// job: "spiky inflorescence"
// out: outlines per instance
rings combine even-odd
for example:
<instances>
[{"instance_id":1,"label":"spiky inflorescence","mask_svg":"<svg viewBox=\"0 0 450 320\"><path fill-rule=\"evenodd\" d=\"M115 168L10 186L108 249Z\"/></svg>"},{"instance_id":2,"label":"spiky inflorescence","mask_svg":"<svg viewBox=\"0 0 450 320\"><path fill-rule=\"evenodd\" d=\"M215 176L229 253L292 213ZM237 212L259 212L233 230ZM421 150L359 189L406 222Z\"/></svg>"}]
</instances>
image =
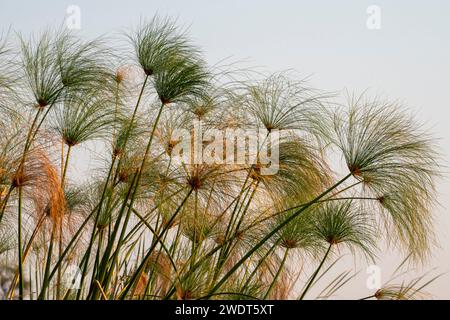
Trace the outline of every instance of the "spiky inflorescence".
<instances>
[{"instance_id":1,"label":"spiky inflorescence","mask_svg":"<svg viewBox=\"0 0 450 320\"><path fill-rule=\"evenodd\" d=\"M376 233L370 216L352 203L352 201L344 201L342 202L331 202L318 206L313 217L314 231L317 237L330 245L342 245L347 247L353 252L359 251L370 258L374 258L374 251L376 247Z\"/></svg>"},{"instance_id":2,"label":"spiky inflorescence","mask_svg":"<svg viewBox=\"0 0 450 320\"><path fill-rule=\"evenodd\" d=\"M431 215L438 164L432 141L395 104L351 98L349 108L333 108L328 95L309 87L305 80L298 81L281 72L257 81L250 80L247 72L234 74L225 68L217 74L205 63L199 50L173 21L157 17L142 25L130 36L137 72L133 76L130 65L104 48L102 41L82 41L67 32L48 32L33 40L21 40L21 60L17 61L0 46L0 239L4 239L11 222L18 218L19 231L23 229L26 241L23 256L17 243L0 244L0 253L15 246L27 268L34 267L44 275L32 280L40 297L72 297L73 292L59 294L61 273L69 263L81 267L84 281L75 298L103 299L184 299L229 298L242 299L289 298L298 281L288 275L321 258L320 264L305 288L301 298L337 261L322 269L328 258L342 249L374 259L379 237L383 232L389 240L400 241L414 257L422 259L430 241ZM255 158L255 163L229 163L220 158L213 162L194 163L194 148L183 150L191 161L177 157L182 142L176 131L181 130L192 138L199 120L204 128L201 145L208 153L215 142L210 135L215 129L264 129L265 140L259 145L277 150L278 169L268 175L263 172L272 164L265 161L269 155L242 145L235 149ZM98 150L106 170L91 170L88 182L80 185L78 179L64 183L65 174L75 177L80 173L67 165L70 152L53 155L62 141L71 148L92 139L112 147ZM414 298L414 282L405 286L386 285L374 297ZM327 157L332 145L342 152L349 172L335 181L334 165ZM352 277L344 271L325 288L323 297L331 295ZM376 228L380 215L388 229ZM37 237L27 238L30 230L36 231ZM63 232L57 240L53 232ZM18 232L17 242L25 242ZM11 298L16 290L12 283Z\"/></svg>"},{"instance_id":3,"label":"spiky inflorescence","mask_svg":"<svg viewBox=\"0 0 450 320\"><path fill-rule=\"evenodd\" d=\"M351 98L349 109L337 113L334 119L334 127L336 134L335 144L342 150L349 170L355 178L362 181L364 185L377 200L388 229L387 233L394 239L398 239L405 245L408 250L418 256L422 256L427 253L432 232L431 227L432 217L430 212L435 196L435 179L439 174L437 160L438 156L432 140L399 105L375 100L367 100L362 96L358 98Z\"/></svg>"}]
</instances>

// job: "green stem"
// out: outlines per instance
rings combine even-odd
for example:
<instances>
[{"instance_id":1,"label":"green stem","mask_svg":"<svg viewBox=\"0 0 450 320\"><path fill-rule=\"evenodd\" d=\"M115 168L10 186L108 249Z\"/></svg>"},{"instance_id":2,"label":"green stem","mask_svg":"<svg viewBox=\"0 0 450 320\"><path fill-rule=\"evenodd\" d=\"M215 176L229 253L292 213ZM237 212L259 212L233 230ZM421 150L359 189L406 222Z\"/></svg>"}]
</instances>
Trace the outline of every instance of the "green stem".
<instances>
[{"instance_id":1,"label":"green stem","mask_svg":"<svg viewBox=\"0 0 450 320\"><path fill-rule=\"evenodd\" d=\"M64 189L65 180L67 172L67 168L68 168L70 154L72 146L70 145L68 145L68 148L64 165L62 178L61 179L61 187Z\"/></svg>"},{"instance_id":2,"label":"green stem","mask_svg":"<svg viewBox=\"0 0 450 320\"><path fill-rule=\"evenodd\" d=\"M22 264L24 264L29 251L34 240L45 218L45 215L42 215L33 231L31 236L26 245L24 248L22 255ZM19 270L17 269L15 273L15 275L10 288L7 295L11 299L14 292L18 283L19 274Z\"/></svg>"},{"instance_id":3,"label":"green stem","mask_svg":"<svg viewBox=\"0 0 450 320\"><path fill-rule=\"evenodd\" d=\"M18 258L19 280L19 300L23 300L23 273L22 252L22 188L20 185L18 188L18 243Z\"/></svg>"},{"instance_id":4,"label":"green stem","mask_svg":"<svg viewBox=\"0 0 450 320\"><path fill-rule=\"evenodd\" d=\"M68 148L63 168L63 173L61 179L61 188L64 190L66 174L67 174L67 170L69 162L70 154L72 147L72 145L68 145ZM60 265L57 270L57 299L59 300L61 296L61 270ZM59 233L58 254L59 258L61 258L62 250L62 225L63 221L61 220L59 223Z\"/></svg>"},{"instance_id":5,"label":"green stem","mask_svg":"<svg viewBox=\"0 0 450 320\"><path fill-rule=\"evenodd\" d=\"M143 169L147 161L156 128L159 122L164 106L163 102L160 107L152 129L150 137L145 150L144 156L142 160L141 165L138 171L136 180L135 184L130 186L130 189L134 187L133 192L131 196L130 202L126 216L128 218L131 214L135 199L138 192L140 180L142 176ZM118 244L118 248L117 246L115 255L118 256L122 244L119 240ZM107 274L111 274L114 268L115 264L113 263ZM127 226L128 220L127 218L122 228L124 232ZM109 288L103 283L103 287L106 291ZM129 197L128 196L124 200L125 205L127 202ZM126 209L126 205L122 207L121 212ZM121 234L122 240L124 235ZM110 278L110 276L107 277Z\"/></svg>"},{"instance_id":6,"label":"green stem","mask_svg":"<svg viewBox=\"0 0 450 320\"><path fill-rule=\"evenodd\" d=\"M270 232L242 257L219 282L215 286L210 293L213 293L218 290L231 275L255 252L267 241L280 230L294 219L300 214L314 204L348 179L352 175L349 174L343 178L339 181L333 186L328 189L320 195L308 203L300 209L291 215L287 218Z\"/></svg>"},{"instance_id":7,"label":"green stem","mask_svg":"<svg viewBox=\"0 0 450 320\"><path fill-rule=\"evenodd\" d=\"M249 198L247 200L247 196L251 189L252 184L250 184L247 194L245 195L242 203L236 215L236 218L231 229L233 232L233 236L239 233L239 229L244 219L246 213L257 190L259 185L259 180L255 185L253 189ZM217 276L218 277L227 258L232 251L234 247L231 241L226 245L224 246L223 250L221 250L218 261L216 267L216 271L213 278L213 281L217 280ZM241 213L242 206L244 206L245 199L247 202L243 212ZM233 231L233 227L237 221L237 224ZM240 212L241 214L240 219L239 216ZM239 218L239 221L236 220Z\"/></svg>"},{"instance_id":8,"label":"green stem","mask_svg":"<svg viewBox=\"0 0 450 320\"><path fill-rule=\"evenodd\" d=\"M119 214L118 220L116 222L110 241L110 245L105 252L102 259L102 263L100 267L98 279L103 288L107 290L115 267L119 256L120 250L124 241L123 241L126 229L130 216L130 211L128 211L123 224L116 247L113 254L112 258L110 257L115 240L120 227L120 223L125 212L125 209L127 205L127 200L134 185L136 181L136 175L134 175L133 179ZM98 286L91 287L92 292L90 293L94 300L97 298L99 294ZM96 273L94 271L93 280Z\"/></svg>"},{"instance_id":9,"label":"green stem","mask_svg":"<svg viewBox=\"0 0 450 320\"><path fill-rule=\"evenodd\" d=\"M85 260L81 276L81 287L77 295L77 299L79 299L82 291L81 289L85 278L89 261L90 253L92 249L93 244L99 216L103 205L104 199L112 174L117 157L114 155L103 189L95 217L95 223L93 227L89 243L86 254L86 260ZM143 83L131 118L130 123L126 131L125 136L124 142L122 148L125 149L132 129L137 112L139 106L147 83L149 77L147 74ZM115 172L113 182L117 174L119 172L122 159L119 159L119 162ZM112 188L114 188L114 183L113 183Z\"/></svg>"},{"instance_id":10,"label":"green stem","mask_svg":"<svg viewBox=\"0 0 450 320\"><path fill-rule=\"evenodd\" d=\"M303 299L308 291L312 285L317 276L320 271L330 252L332 247L332 244L329 244L328 248L325 254L318 267L310 279L307 285L299 299L299 300L303 300Z\"/></svg>"},{"instance_id":11,"label":"green stem","mask_svg":"<svg viewBox=\"0 0 450 320\"><path fill-rule=\"evenodd\" d=\"M125 151L131 132L136 116L138 108L140 104L149 76L147 75L146 75L137 100L129 125L125 133L125 136L122 148L122 151ZM120 158L113 178L113 189L115 184L114 183L118 175L122 162L122 158ZM109 177L106 182L105 187L108 185L109 179Z\"/></svg>"},{"instance_id":12,"label":"green stem","mask_svg":"<svg viewBox=\"0 0 450 320\"><path fill-rule=\"evenodd\" d=\"M77 240L84 228L91 218L94 212L91 212L86 218L68 244L50 273L49 277L49 281L51 280L57 271L61 264L62 264L63 260ZM42 291L46 289L46 286L43 286L41 290ZM96 208L94 208L95 212Z\"/></svg>"},{"instance_id":13,"label":"green stem","mask_svg":"<svg viewBox=\"0 0 450 320\"><path fill-rule=\"evenodd\" d=\"M164 252L166 252L168 258L175 272L176 277L179 282L179 278L178 275L179 275L177 266L176 265L168 248L166 247L165 242L160 240L159 242ZM134 209L133 208L133 213L139 218L148 229L152 232L153 236L155 236L156 238L157 233L145 219L142 215L141 215Z\"/></svg>"},{"instance_id":14,"label":"green stem","mask_svg":"<svg viewBox=\"0 0 450 320\"><path fill-rule=\"evenodd\" d=\"M61 273L61 269L59 266L57 273L56 293L56 298L58 301L61 297L61 280L62 276ZM58 257L61 257L62 251L62 222L63 224L62 217L61 216L61 220L57 223L59 223L58 244Z\"/></svg>"},{"instance_id":15,"label":"green stem","mask_svg":"<svg viewBox=\"0 0 450 320\"><path fill-rule=\"evenodd\" d=\"M127 234L124 239L125 242L127 242L135 235L136 235L140 228L144 225L143 220L140 220ZM152 214L153 213L159 208L159 204L158 204L151 209L150 209L148 213L147 213L142 217L146 220L150 218ZM172 193L168 196L160 201L160 203L164 203L166 200L170 199L175 196L179 193L185 188L183 186L182 188ZM155 227L156 233L158 233L159 229L157 229L158 225L157 223Z\"/></svg>"},{"instance_id":16,"label":"green stem","mask_svg":"<svg viewBox=\"0 0 450 320\"><path fill-rule=\"evenodd\" d=\"M134 285L136 281L140 276L144 269L147 264L148 260L156 246L160 241L170 227L172 223L175 219L187 200L191 194L194 189L190 188L189 191L168 222L161 232L156 238L153 245L151 246L143 260L131 278L129 282L121 294L120 299L123 300L132 289L131 296L133 296L135 287Z\"/></svg>"},{"instance_id":17,"label":"green stem","mask_svg":"<svg viewBox=\"0 0 450 320\"><path fill-rule=\"evenodd\" d=\"M288 256L289 248L286 248L285 251L284 255L277 272L274 277L266 293L263 298L263 300L267 299L267 298L271 292L284 266Z\"/></svg>"},{"instance_id":18,"label":"green stem","mask_svg":"<svg viewBox=\"0 0 450 320\"><path fill-rule=\"evenodd\" d=\"M99 235L98 246L94 263L94 267L93 270L90 284L90 288L97 287L95 288L99 289L98 285L100 285L95 276L96 276L96 272L99 267L100 260L100 256L103 250L103 248L104 228L99 229Z\"/></svg>"},{"instance_id":19,"label":"green stem","mask_svg":"<svg viewBox=\"0 0 450 320\"><path fill-rule=\"evenodd\" d=\"M233 227L235 223L235 219L237 219L237 217L235 218L236 211L239 205L239 202L242 196L246 186L248 180L253 170L253 166L251 166L247 173L244 183L238 195L235 207L234 208L231 215L229 224L228 225L224 236L224 240L226 241L229 234L232 230L232 225ZM269 136L271 132L268 132L265 137L265 138L257 150L256 159L259 159L259 153L265 142ZM220 249L218 263L221 263L223 260L224 250L228 250L229 248L228 246ZM246 194L243 201L245 201L246 197L248 193L246 193ZM243 203L242 205L238 208L242 208Z\"/></svg>"},{"instance_id":20,"label":"green stem","mask_svg":"<svg viewBox=\"0 0 450 320\"><path fill-rule=\"evenodd\" d=\"M43 289L42 287L41 292L39 295L38 300L42 300L44 299L46 294L46 290L50 282L50 279L49 274L51 262L53 247L54 238L55 234L55 228L52 228L51 238L50 241L49 248L47 253L47 257L44 275L43 280Z\"/></svg>"},{"instance_id":21,"label":"green stem","mask_svg":"<svg viewBox=\"0 0 450 320\"><path fill-rule=\"evenodd\" d=\"M113 162L108 173L107 182L106 180L105 186L103 189L102 196L100 201L99 204L95 210L96 212L95 219L91 234L90 239L86 253L85 252L86 259L81 263L82 271L80 284L80 288L77 294L77 300L80 298L84 281L86 274L90 255L95 237L96 232L102 204L103 204L103 200L106 193L107 186L106 185L108 182L111 175L116 157L114 157Z\"/></svg>"},{"instance_id":22,"label":"green stem","mask_svg":"<svg viewBox=\"0 0 450 320\"><path fill-rule=\"evenodd\" d=\"M197 252L196 233L199 232L203 232L200 230L196 230L197 226L197 225L201 225L202 222L198 222L198 190L195 190L194 205L194 215L193 232L194 232L192 241L191 245L190 266L193 266L196 258ZM198 245L200 246L200 242Z\"/></svg>"},{"instance_id":23,"label":"green stem","mask_svg":"<svg viewBox=\"0 0 450 320\"><path fill-rule=\"evenodd\" d=\"M251 282L251 281L256 274L258 270L263 264L264 262L267 258L275 249L281 240L279 237L272 245L271 248L269 248L263 257L262 256L258 263L247 278L245 282L242 287L244 290Z\"/></svg>"}]
</instances>

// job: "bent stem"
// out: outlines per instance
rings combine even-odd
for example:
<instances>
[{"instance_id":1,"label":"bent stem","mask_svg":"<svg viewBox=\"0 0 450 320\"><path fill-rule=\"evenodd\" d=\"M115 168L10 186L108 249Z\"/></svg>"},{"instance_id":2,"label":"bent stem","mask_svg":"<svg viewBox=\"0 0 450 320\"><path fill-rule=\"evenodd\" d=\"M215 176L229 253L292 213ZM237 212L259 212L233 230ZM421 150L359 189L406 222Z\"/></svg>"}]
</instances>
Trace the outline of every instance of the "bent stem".
<instances>
[{"instance_id":1,"label":"bent stem","mask_svg":"<svg viewBox=\"0 0 450 320\"><path fill-rule=\"evenodd\" d=\"M250 184L242 203L236 215L235 221L233 221L231 229L232 230L234 229L233 233L233 237L240 232L239 228L244 220L245 215L248 210L250 206L251 202L255 195L259 185L259 180L254 186L250 196L247 198L247 196L251 189L251 186L253 186L253 182ZM231 242L225 244L219 255L219 257L215 268L216 271L213 277L213 281L217 280L218 277L227 258L232 251L236 242L233 246L232 240ZM247 202L244 209L241 214L242 207L243 207L246 200ZM240 221L237 221L238 217ZM234 227L235 223L237 225ZM240 218L239 216L240 213Z\"/></svg>"}]
</instances>

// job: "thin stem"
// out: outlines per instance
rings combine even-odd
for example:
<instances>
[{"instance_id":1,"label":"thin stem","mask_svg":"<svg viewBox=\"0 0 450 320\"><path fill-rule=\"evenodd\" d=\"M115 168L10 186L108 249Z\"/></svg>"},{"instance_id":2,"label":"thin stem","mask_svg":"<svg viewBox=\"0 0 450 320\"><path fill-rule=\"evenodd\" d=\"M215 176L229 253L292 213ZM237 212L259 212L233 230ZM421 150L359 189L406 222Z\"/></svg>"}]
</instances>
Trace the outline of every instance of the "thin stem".
<instances>
[{"instance_id":1,"label":"thin stem","mask_svg":"<svg viewBox=\"0 0 450 320\"><path fill-rule=\"evenodd\" d=\"M63 166L63 171L61 179L61 187L64 191L65 180L67 172L67 170L69 162L70 154L72 147L72 145L68 145L68 148L66 156L64 165ZM58 256L61 257L62 251L62 222L63 224L62 217L60 223L59 221L58 252ZM57 270L57 299L59 300L61 296L61 270L60 265ZM64 150L64 146L63 149L61 150Z\"/></svg>"},{"instance_id":2,"label":"thin stem","mask_svg":"<svg viewBox=\"0 0 450 320\"><path fill-rule=\"evenodd\" d=\"M96 210L95 220L92 229L90 240L85 254L86 258L81 264L83 269L82 270L80 285L80 288L77 294L77 300L80 298L84 281L86 274L90 255L95 237L96 232L101 208L106 191L106 184L105 185L105 186L102 193L102 197L99 203L99 204L95 210ZM111 175L113 169L113 165L112 164L108 173L107 182L108 182ZM115 162L116 157L113 158L113 163Z\"/></svg>"},{"instance_id":3,"label":"thin stem","mask_svg":"<svg viewBox=\"0 0 450 320\"><path fill-rule=\"evenodd\" d=\"M114 156L108 174L106 181L104 185L102 195L99 204L95 219L95 224L94 224L89 243L86 258L81 276L81 286L83 286L83 281L86 275L89 259L90 253L92 249L94 238L99 216L103 205L103 201L106 193L112 173L117 158L118 157ZM131 118L130 123L126 131L125 136L124 142L122 148L125 149L132 129L137 112L139 106L147 83L149 76L150 75L146 75L143 83ZM113 182L120 169L122 158L119 160L113 180ZM79 299L81 294L81 288L80 289L77 295L77 299ZM114 189L114 182L111 188ZM126 203L127 199L124 200Z\"/></svg>"},{"instance_id":4,"label":"thin stem","mask_svg":"<svg viewBox=\"0 0 450 320\"><path fill-rule=\"evenodd\" d=\"M288 256L289 248L286 248L284 253L283 258L277 271L266 293L263 298L263 300L267 299L278 279L278 278L281 273L286 261Z\"/></svg>"},{"instance_id":5,"label":"thin stem","mask_svg":"<svg viewBox=\"0 0 450 320\"><path fill-rule=\"evenodd\" d=\"M251 282L251 281L256 274L258 270L263 264L264 262L275 249L278 244L281 240L282 239L277 239L271 247L272 248L269 248L265 254L258 262L258 263L247 278L242 288L246 288Z\"/></svg>"},{"instance_id":6,"label":"thin stem","mask_svg":"<svg viewBox=\"0 0 450 320\"><path fill-rule=\"evenodd\" d=\"M96 208L94 208L94 210L89 214L81 225L78 230L72 238L67 246L50 273L49 277L49 281L52 279L60 265L62 264L63 260L77 240L84 228L91 218ZM41 292L47 288L44 284L42 288L41 287Z\"/></svg>"},{"instance_id":7,"label":"thin stem","mask_svg":"<svg viewBox=\"0 0 450 320\"><path fill-rule=\"evenodd\" d=\"M131 296L133 296L135 288L134 284L140 276L144 269L147 264L148 260L156 246L170 227L172 223L175 219L187 200L191 194L193 190L191 187L189 191L175 212L166 224L166 225L154 242L154 243L150 248L147 253L137 270L131 278L129 282L121 294L120 299L123 300L132 289Z\"/></svg>"},{"instance_id":8,"label":"thin stem","mask_svg":"<svg viewBox=\"0 0 450 320\"><path fill-rule=\"evenodd\" d=\"M18 188L18 258L19 280L19 300L23 300L23 273L22 252L22 188L20 185Z\"/></svg>"},{"instance_id":9,"label":"thin stem","mask_svg":"<svg viewBox=\"0 0 450 320\"><path fill-rule=\"evenodd\" d=\"M57 279L56 288L56 299L59 300L61 296L61 280L62 276L61 273L61 269L62 268L58 267ZM62 251L62 219L61 217L61 221L58 222L59 226L58 241L58 257L61 257Z\"/></svg>"},{"instance_id":10,"label":"thin stem","mask_svg":"<svg viewBox=\"0 0 450 320\"><path fill-rule=\"evenodd\" d=\"M45 219L45 215L42 215L33 231L29 241L28 241L26 246L24 246L24 250L22 254L22 263L23 265L25 261L32 244L37 234ZM13 295L13 294L18 283L19 275L19 269L17 269L9 290L7 295L8 295L11 300Z\"/></svg>"},{"instance_id":11,"label":"thin stem","mask_svg":"<svg viewBox=\"0 0 450 320\"><path fill-rule=\"evenodd\" d=\"M234 208L230 218L230 222L227 227L224 237L225 241L227 239L228 235L231 230L231 226L234 225L234 222L236 210L238 208L239 202L245 189L248 180L253 170L253 166L250 166L250 168L247 172L247 174L243 185L238 195L235 207ZM257 150L256 157L256 159L259 159L259 153L264 144L269 136L270 132L268 132L265 137L265 138ZM222 253L223 253L221 249L220 255L221 257Z\"/></svg>"},{"instance_id":12,"label":"thin stem","mask_svg":"<svg viewBox=\"0 0 450 320\"><path fill-rule=\"evenodd\" d=\"M237 214L236 219L240 218L239 219L233 233L233 237L241 231L239 229L244 219L246 213L257 190L259 185L259 180L255 185L249 198L248 199L243 212L241 212L242 206L245 204L243 202ZM216 267L216 271L214 277L213 276L214 281L216 280L229 254L233 250L234 246L231 240L221 251L221 255L219 255L218 265ZM249 192L253 184L250 184L248 191ZM248 198L246 194L243 200L244 201ZM240 212L242 216L239 218Z\"/></svg>"},{"instance_id":13,"label":"thin stem","mask_svg":"<svg viewBox=\"0 0 450 320\"><path fill-rule=\"evenodd\" d=\"M373 298L377 297L376 296L375 294L371 295L358 299L361 300L367 300Z\"/></svg>"},{"instance_id":14,"label":"thin stem","mask_svg":"<svg viewBox=\"0 0 450 320\"><path fill-rule=\"evenodd\" d=\"M25 162L27 153L29 148L29 145L31 145L31 136L40 114L42 110L40 107L36 113L31 126L30 127L29 131L28 131L24 149L17 171L20 175L20 171L23 170L23 166ZM0 215L0 223L2 219L9 199L9 197L11 192L14 188L13 184L11 184L7 196L3 199L2 203L2 207ZM20 190L19 193L21 192Z\"/></svg>"},{"instance_id":15,"label":"thin stem","mask_svg":"<svg viewBox=\"0 0 450 320\"><path fill-rule=\"evenodd\" d=\"M139 183L142 176L143 169L147 161L156 128L159 122L164 106L163 102L160 107L152 129L152 131L142 160L141 165L138 171L135 184L130 186L129 190L133 189L133 193L132 193L129 206L127 211L126 218L125 222L122 228L123 232L121 234L121 239L119 239L118 245L115 252L115 257L117 257L120 251L122 243L124 243L120 241L123 239L124 233L128 223L128 219L131 213L134 203L139 187ZM109 276L106 278L110 279L110 275L111 275L115 265L113 262L109 271L108 272ZM125 205L127 202L129 197L129 193L127 193L127 197L123 200ZM126 206L122 206L121 213L125 210ZM105 289L107 289L107 284L103 283Z\"/></svg>"},{"instance_id":16,"label":"thin stem","mask_svg":"<svg viewBox=\"0 0 450 320\"><path fill-rule=\"evenodd\" d=\"M364 180L360 180L355 183L348 186L338 191L332 195L332 197L337 196L337 195L342 193L348 190L353 188L358 185L364 182Z\"/></svg>"},{"instance_id":17,"label":"thin stem","mask_svg":"<svg viewBox=\"0 0 450 320\"><path fill-rule=\"evenodd\" d=\"M68 168L70 154L72 147L71 145L68 145L68 148L65 160L62 177L61 180L61 188L64 189L65 180L67 172L67 168Z\"/></svg>"},{"instance_id":18,"label":"thin stem","mask_svg":"<svg viewBox=\"0 0 450 320\"><path fill-rule=\"evenodd\" d=\"M149 77L150 76L146 75L137 100L129 125L125 133L125 136L122 148L124 152L125 151L131 132L132 127L133 127L137 112L139 106ZM113 181L114 182L119 172L122 162L122 158L120 158L114 176ZM105 187L108 185L109 181L109 176L106 182ZM114 183L113 182L113 187L114 187Z\"/></svg>"},{"instance_id":19,"label":"thin stem","mask_svg":"<svg viewBox=\"0 0 450 320\"><path fill-rule=\"evenodd\" d=\"M131 215L128 210L123 225L112 258L110 256L112 249L114 243L120 226L125 209L127 205L127 200L126 200L129 196L132 189L136 182L136 175L134 175L132 182L129 189L125 200L124 201L114 228L111 239L109 239L110 243L105 252L102 259L102 263L100 267L98 279L102 282L104 288L107 288L111 279L112 274L117 262L118 257L122 246L127 224ZM95 299L98 295L98 292L96 288L92 288L92 295ZM95 269L94 271L93 278L95 277ZM107 269L110 264L109 270Z\"/></svg>"},{"instance_id":20,"label":"thin stem","mask_svg":"<svg viewBox=\"0 0 450 320\"><path fill-rule=\"evenodd\" d=\"M64 174L64 155L65 147L65 143L63 138L61 138L61 178Z\"/></svg>"},{"instance_id":21,"label":"thin stem","mask_svg":"<svg viewBox=\"0 0 450 320\"><path fill-rule=\"evenodd\" d=\"M53 226L52 230L50 242L49 247L47 254L47 258L46 262L44 275L43 280L43 289L42 287L41 292L39 295L38 300L42 300L44 299L46 294L46 290L50 282L49 272L50 270L51 261L53 248L53 244L55 235L55 229Z\"/></svg>"},{"instance_id":22,"label":"thin stem","mask_svg":"<svg viewBox=\"0 0 450 320\"><path fill-rule=\"evenodd\" d=\"M312 285L317 276L320 271L330 252L332 247L332 244L330 243L326 252L318 267L310 279L307 285L299 299L299 300L303 300L303 299L308 291Z\"/></svg>"},{"instance_id":23,"label":"thin stem","mask_svg":"<svg viewBox=\"0 0 450 320\"><path fill-rule=\"evenodd\" d=\"M231 268L227 274L222 277L222 278L211 291L210 293L213 293L218 290L229 277L257 250L267 241L280 230L291 221L308 208L316 203L322 198L331 192L337 187L347 180L352 174L349 174L343 178L339 181L333 186L328 189L320 195L308 203L300 209L291 215L287 218L270 232L251 249Z\"/></svg>"}]
</instances>

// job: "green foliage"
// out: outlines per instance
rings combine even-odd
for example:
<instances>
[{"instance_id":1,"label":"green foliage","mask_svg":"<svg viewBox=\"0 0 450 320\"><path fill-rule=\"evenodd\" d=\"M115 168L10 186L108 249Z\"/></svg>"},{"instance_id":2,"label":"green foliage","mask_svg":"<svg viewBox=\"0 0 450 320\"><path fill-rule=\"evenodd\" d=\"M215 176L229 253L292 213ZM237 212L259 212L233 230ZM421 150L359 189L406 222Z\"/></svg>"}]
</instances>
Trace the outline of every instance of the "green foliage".
<instances>
[{"instance_id":1,"label":"green foliage","mask_svg":"<svg viewBox=\"0 0 450 320\"><path fill-rule=\"evenodd\" d=\"M398 239L418 256L426 252L431 232L431 220L430 209L433 203L435 192L435 179L439 176L438 155L433 142L427 133L423 131L413 118L407 115L401 106L392 103L369 100L362 96L358 98L350 98L348 111L342 110L334 117L334 127L336 135L335 143L342 151L350 171L355 178L362 181L372 196L378 199L384 215L390 234L395 234L394 241Z\"/></svg>"},{"instance_id":2,"label":"green foliage","mask_svg":"<svg viewBox=\"0 0 450 320\"><path fill-rule=\"evenodd\" d=\"M259 81L249 80L250 73L209 67L186 34L171 19L155 17L130 34L132 61L125 60L127 53L105 48L104 40L84 41L67 32L47 32L29 40L20 37L20 55L0 42L0 263L7 263L14 274L7 298L70 299L295 299L299 282L306 284L299 298L304 298L311 288L324 282L324 275L338 267L337 260L329 262L336 253L350 253L349 258L374 260L385 239L394 244L399 254L406 254L421 263L432 248L432 210L436 195L436 178L440 173L439 159L433 140L398 105L362 97L349 99L349 106L336 107L333 95L310 88L306 80L297 81L284 72L270 75ZM214 130L264 128L266 137L261 146L278 147L278 171L265 176L266 164L260 149L253 151L257 163L189 163L175 156L174 151L181 143L177 130L193 133L196 125L192 120L201 120L207 133ZM405 285L387 284L373 298L414 298L424 285L418 280ZM355 276L349 271L343 271L324 287L318 298L330 298ZM68 266L78 266L81 272L81 289L74 291L63 287L63 275ZM86 155L92 158L87 176L81 178L74 161L87 161ZM348 172L334 172L341 157ZM134 61L140 72L134 74L126 67ZM87 150L87 141L95 141L93 150ZM118 58L123 66L115 70ZM24 279L30 274L29 288ZM18 253L9 258L12 249ZM206 146L212 141L201 141Z\"/></svg>"},{"instance_id":3,"label":"green foliage","mask_svg":"<svg viewBox=\"0 0 450 320\"><path fill-rule=\"evenodd\" d=\"M64 103L54 109L54 117L55 121L54 130L59 134L67 146L74 146L92 139L97 139L105 137L112 132L112 128L114 123L114 115L113 102L95 92L90 94L85 94L81 97L77 96L72 96L67 98Z\"/></svg>"},{"instance_id":4,"label":"green foliage","mask_svg":"<svg viewBox=\"0 0 450 320\"><path fill-rule=\"evenodd\" d=\"M369 257L373 257L374 251L376 247L376 241L374 224L369 215L360 208L356 207L350 200L339 202L331 202L318 206L314 224L316 236L330 245L342 245L347 247L352 251L360 251Z\"/></svg>"}]
</instances>

